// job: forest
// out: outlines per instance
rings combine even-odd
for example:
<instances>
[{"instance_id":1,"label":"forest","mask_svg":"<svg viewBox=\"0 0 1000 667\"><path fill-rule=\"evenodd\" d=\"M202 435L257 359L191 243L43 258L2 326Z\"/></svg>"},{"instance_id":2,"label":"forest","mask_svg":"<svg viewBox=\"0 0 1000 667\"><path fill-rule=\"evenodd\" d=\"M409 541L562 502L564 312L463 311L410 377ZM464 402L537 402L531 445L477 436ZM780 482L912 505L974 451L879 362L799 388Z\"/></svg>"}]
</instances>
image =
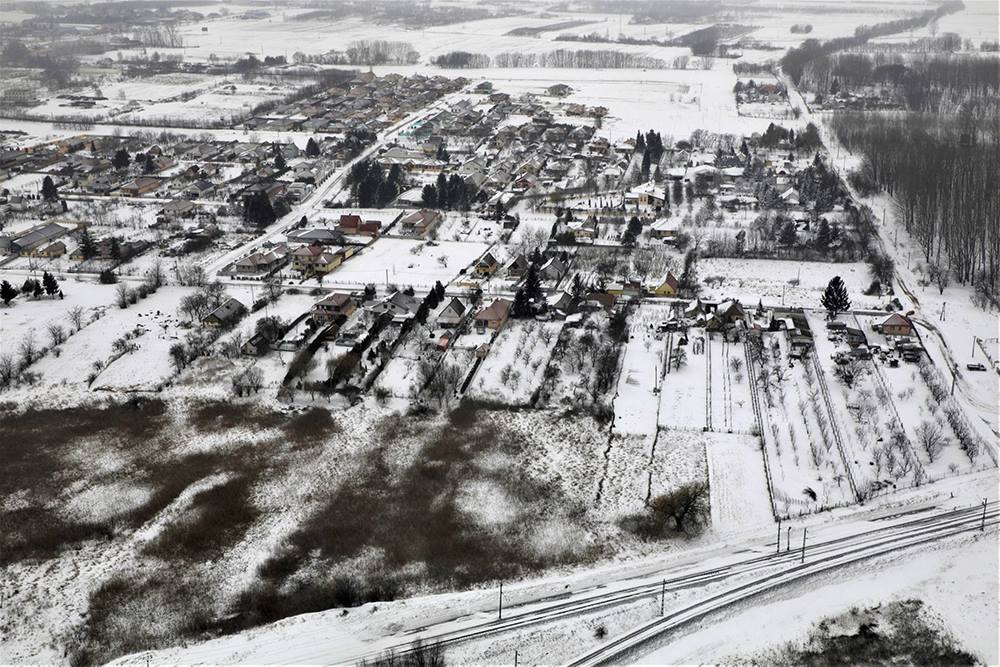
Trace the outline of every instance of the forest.
<instances>
[{"instance_id":1,"label":"forest","mask_svg":"<svg viewBox=\"0 0 1000 667\"><path fill-rule=\"evenodd\" d=\"M821 95L853 90L870 86L882 86L894 90L901 104L910 110L949 113L957 112L959 106L974 100L995 107L1000 85L1000 62L993 58L945 53L910 56L882 53L838 53L817 58L805 66L800 82L802 87Z\"/></svg>"},{"instance_id":2,"label":"forest","mask_svg":"<svg viewBox=\"0 0 1000 667\"><path fill-rule=\"evenodd\" d=\"M847 149L865 157L860 181L882 186L898 203L906 229L917 242L931 271L947 271L957 281L974 286L978 303L997 302L1000 255L1000 182L996 167L1000 160L1000 115L983 117L966 106L959 115L909 114L838 113L832 117L831 127Z\"/></svg>"}]
</instances>

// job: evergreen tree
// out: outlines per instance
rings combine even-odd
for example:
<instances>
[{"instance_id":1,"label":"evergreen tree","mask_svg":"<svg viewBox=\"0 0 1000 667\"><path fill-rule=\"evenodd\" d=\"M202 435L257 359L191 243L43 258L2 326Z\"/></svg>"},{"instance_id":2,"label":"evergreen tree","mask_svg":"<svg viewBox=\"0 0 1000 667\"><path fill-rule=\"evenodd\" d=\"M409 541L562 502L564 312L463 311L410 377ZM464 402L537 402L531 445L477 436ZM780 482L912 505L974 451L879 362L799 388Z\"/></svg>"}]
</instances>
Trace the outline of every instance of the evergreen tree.
<instances>
[{"instance_id":1,"label":"evergreen tree","mask_svg":"<svg viewBox=\"0 0 1000 667\"><path fill-rule=\"evenodd\" d=\"M821 299L821 303L828 312L829 318L833 319L838 313L850 310L851 305L846 287L842 280L839 276L835 276L830 281Z\"/></svg>"},{"instance_id":2,"label":"evergreen tree","mask_svg":"<svg viewBox=\"0 0 1000 667\"><path fill-rule=\"evenodd\" d=\"M829 249L832 238L832 233L831 228L826 218L822 218L819 224L815 240L814 239L816 250L825 251Z\"/></svg>"},{"instance_id":3,"label":"evergreen tree","mask_svg":"<svg viewBox=\"0 0 1000 667\"><path fill-rule=\"evenodd\" d=\"M16 297L18 293L17 289L12 286L8 281L4 280L0 284L0 300L2 300L5 306L9 305L10 301Z\"/></svg>"},{"instance_id":4,"label":"evergreen tree","mask_svg":"<svg viewBox=\"0 0 1000 667\"><path fill-rule=\"evenodd\" d=\"M47 201L52 201L58 198L58 190L50 176L46 175L43 180L42 187L42 196Z\"/></svg>"},{"instance_id":5,"label":"evergreen tree","mask_svg":"<svg viewBox=\"0 0 1000 667\"><path fill-rule=\"evenodd\" d=\"M512 309L512 313L514 317L525 317L530 314L530 309L527 296L524 290L519 288L516 292Z\"/></svg>"},{"instance_id":6,"label":"evergreen tree","mask_svg":"<svg viewBox=\"0 0 1000 667\"><path fill-rule=\"evenodd\" d=\"M641 131L637 131L635 142L635 152L646 152L646 143Z\"/></svg>"},{"instance_id":7,"label":"evergreen tree","mask_svg":"<svg viewBox=\"0 0 1000 667\"><path fill-rule=\"evenodd\" d=\"M274 168L278 171L283 171L287 169L287 163L285 158L281 150L279 145L275 144L274 149Z\"/></svg>"},{"instance_id":8,"label":"evergreen tree","mask_svg":"<svg viewBox=\"0 0 1000 667\"><path fill-rule=\"evenodd\" d=\"M306 156L314 158L320 156L320 148L318 144L314 138L310 137L307 143L306 148Z\"/></svg>"},{"instance_id":9,"label":"evergreen tree","mask_svg":"<svg viewBox=\"0 0 1000 667\"><path fill-rule=\"evenodd\" d=\"M641 164L641 174L644 179L648 179L650 171L651 161L651 155L649 150L644 152L643 157Z\"/></svg>"},{"instance_id":10,"label":"evergreen tree","mask_svg":"<svg viewBox=\"0 0 1000 667\"><path fill-rule=\"evenodd\" d=\"M781 229L779 236L779 243L787 247L793 245L796 241L797 237L794 221L789 220L784 223Z\"/></svg>"},{"instance_id":11,"label":"evergreen tree","mask_svg":"<svg viewBox=\"0 0 1000 667\"><path fill-rule=\"evenodd\" d=\"M542 293L540 280L538 276L535 264L531 264L526 274L524 288L525 296L530 300L537 300L541 299Z\"/></svg>"},{"instance_id":12,"label":"evergreen tree","mask_svg":"<svg viewBox=\"0 0 1000 667\"><path fill-rule=\"evenodd\" d=\"M437 204L442 209L448 209L450 202L447 177L443 172L438 174L436 182Z\"/></svg>"},{"instance_id":13,"label":"evergreen tree","mask_svg":"<svg viewBox=\"0 0 1000 667\"><path fill-rule=\"evenodd\" d=\"M421 201L422 199L422 205L426 208L437 208L438 202L437 190L435 186L431 184L428 184L423 187Z\"/></svg>"},{"instance_id":14,"label":"evergreen tree","mask_svg":"<svg viewBox=\"0 0 1000 667\"><path fill-rule=\"evenodd\" d=\"M31 278L27 278L20 288L20 293L31 296L30 295L34 292L35 280Z\"/></svg>"},{"instance_id":15,"label":"evergreen tree","mask_svg":"<svg viewBox=\"0 0 1000 667\"><path fill-rule=\"evenodd\" d=\"M143 174L150 174L156 171L156 166L154 162L153 157L148 153L144 155L143 162Z\"/></svg>"},{"instance_id":16,"label":"evergreen tree","mask_svg":"<svg viewBox=\"0 0 1000 667\"><path fill-rule=\"evenodd\" d=\"M121 259L121 250L120 243L117 237L112 236L109 243L109 254L112 260L117 261Z\"/></svg>"},{"instance_id":17,"label":"evergreen tree","mask_svg":"<svg viewBox=\"0 0 1000 667\"><path fill-rule=\"evenodd\" d=\"M96 246L92 236L87 228L84 228L80 237L80 249L85 261L86 260L96 256Z\"/></svg>"},{"instance_id":18,"label":"evergreen tree","mask_svg":"<svg viewBox=\"0 0 1000 667\"><path fill-rule=\"evenodd\" d=\"M452 174L449 178L448 182L449 198L452 210L468 210L469 206L469 194L468 189L462 177L457 174Z\"/></svg>"},{"instance_id":19,"label":"evergreen tree","mask_svg":"<svg viewBox=\"0 0 1000 667\"><path fill-rule=\"evenodd\" d=\"M44 293L44 289L39 281L35 280L33 288L33 295L36 299L41 297Z\"/></svg>"},{"instance_id":20,"label":"evergreen tree","mask_svg":"<svg viewBox=\"0 0 1000 667\"><path fill-rule=\"evenodd\" d=\"M131 158L127 150L121 148L113 155L112 164L115 169L120 170L125 169L131 163Z\"/></svg>"},{"instance_id":21,"label":"evergreen tree","mask_svg":"<svg viewBox=\"0 0 1000 667\"><path fill-rule=\"evenodd\" d=\"M59 287L57 279L47 271L43 273L43 278L42 282L45 293L51 296L55 295L59 291Z\"/></svg>"},{"instance_id":22,"label":"evergreen tree","mask_svg":"<svg viewBox=\"0 0 1000 667\"><path fill-rule=\"evenodd\" d=\"M444 299L445 293L445 287L440 281L436 281L434 288L434 290L437 295L438 301L440 302Z\"/></svg>"},{"instance_id":23,"label":"evergreen tree","mask_svg":"<svg viewBox=\"0 0 1000 667\"><path fill-rule=\"evenodd\" d=\"M572 297L577 300L582 299L585 291L585 287L579 273L573 275L570 292Z\"/></svg>"}]
</instances>

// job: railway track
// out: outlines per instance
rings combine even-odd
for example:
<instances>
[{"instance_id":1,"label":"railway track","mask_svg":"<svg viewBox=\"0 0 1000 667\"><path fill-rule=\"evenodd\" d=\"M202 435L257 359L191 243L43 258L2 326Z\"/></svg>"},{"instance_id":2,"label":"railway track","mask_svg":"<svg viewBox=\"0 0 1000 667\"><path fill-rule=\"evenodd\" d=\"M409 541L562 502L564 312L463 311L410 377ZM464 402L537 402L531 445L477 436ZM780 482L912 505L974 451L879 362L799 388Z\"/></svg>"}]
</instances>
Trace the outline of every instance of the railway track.
<instances>
[{"instance_id":1,"label":"railway track","mask_svg":"<svg viewBox=\"0 0 1000 667\"><path fill-rule=\"evenodd\" d=\"M620 659L665 632L768 591L833 569L960 534L980 526L981 516L978 511L976 516L965 516L933 524L905 535L883 539L864 545L825 554L817 558L813 553L808 562L802 562L778 573L752 582L735 585L695 603L673 611L615 638L567 663L573 667L585 667L606 664ZM999 513L995 509L986 515L985 525L992 527L1000 524Z\"/></svg>"},{"instance_id":2,"label":"railway track","mask_svg":"<svg viewBox=\"0 0 1000 667\"><path fill-rule=\"evenodd\" d=\"M945 511L910 518L906 515L898 522L839 537L825 539L806 545L806 564L799 563L802 556L800 550L770 551L781 547L774 542L767 543L768 553L759 554L722 565L687 571L683 568L669 568L642 575L641 581L613 589L598 586L568 594L560 594L525 602L504 604L504 617L478 621L460 629L437 632L428 627L412 631L396 645L384 647L398 655L409 653L414 640L448 646L541 624L558 621L656 597L667 591L677 591L721 582L737 576L760 573L761 579L736 585L723 592L712 595L609 642L570 664L599 664L636 646L663 631L768 589L822 571L925 541L979 528L983 515L983 505L972 507ZM1000 508L994 500L987 505L986 525L996 525ZM346 662L370 661L381 655L382 650L349 657Z\"/></svg>"}]
</instances>

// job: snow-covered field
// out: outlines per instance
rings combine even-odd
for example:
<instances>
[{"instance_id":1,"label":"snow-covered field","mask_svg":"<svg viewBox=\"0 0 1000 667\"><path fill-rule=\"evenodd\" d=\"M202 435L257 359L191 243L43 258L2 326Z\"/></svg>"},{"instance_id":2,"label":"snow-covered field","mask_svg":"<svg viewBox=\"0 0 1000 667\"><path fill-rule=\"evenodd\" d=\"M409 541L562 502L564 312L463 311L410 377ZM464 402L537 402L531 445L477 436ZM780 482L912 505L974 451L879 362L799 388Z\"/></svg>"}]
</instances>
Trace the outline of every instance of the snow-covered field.
<instances>
[{"instance_id":1,"label":"snow-covered field","mask_svg":"<svg viewBox=\"0 0 1000 667\"><path fill-rule=\"evenodd\" d=\"M468 268L489 247L486 243L442 241L432 245L422 241L392 238L380 238L340 266L324 278L324 284L330 286L356 286L371 283L378 285L392 284L426 289L434 286L437 280L447 285L461 270Z\"/></svg>"}]
</instances>

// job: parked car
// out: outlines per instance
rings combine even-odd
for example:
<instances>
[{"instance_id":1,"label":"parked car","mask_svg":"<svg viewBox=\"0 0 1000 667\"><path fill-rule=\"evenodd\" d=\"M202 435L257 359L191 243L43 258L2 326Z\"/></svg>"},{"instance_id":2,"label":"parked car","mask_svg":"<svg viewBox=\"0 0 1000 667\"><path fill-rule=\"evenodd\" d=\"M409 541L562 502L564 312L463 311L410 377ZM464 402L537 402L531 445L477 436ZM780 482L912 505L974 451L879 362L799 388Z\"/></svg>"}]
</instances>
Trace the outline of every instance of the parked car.
<instances>
[{"instance_id":1,"label":"parked car","mask_svg":"<svg viewBox=\"0 0 1000 667\"><path fill-rule=\"evenodd\" d=\"M973 371L987 371L986 366L982 363L968 363L966 366L968 370Z\"/></svg>"}]
</instances>

